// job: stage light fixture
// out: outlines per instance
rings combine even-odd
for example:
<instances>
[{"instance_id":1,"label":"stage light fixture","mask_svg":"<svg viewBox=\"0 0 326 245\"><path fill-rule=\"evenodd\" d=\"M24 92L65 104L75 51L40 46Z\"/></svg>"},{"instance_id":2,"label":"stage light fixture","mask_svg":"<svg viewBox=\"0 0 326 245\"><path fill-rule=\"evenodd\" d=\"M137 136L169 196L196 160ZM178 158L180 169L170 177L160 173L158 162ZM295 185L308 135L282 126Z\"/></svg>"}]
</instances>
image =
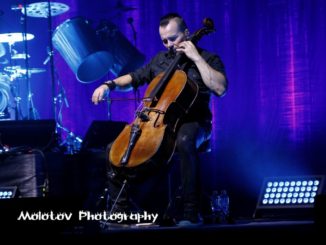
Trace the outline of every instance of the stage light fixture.
<instances>
[{"instance_id":1,"label":"stage light fixture","mask_svg":"<svg viewBox=\"0 0 326 245\"><path fill-rule=\"evenodd\" d=\"M0 187L0 199L7 199L14 198L16 196L17 192L17 188L16 186L12 186L10 187Z\"/></svg>"},{"instance_id":2,"label":"stage light fixture","mask_svg":"<svg viewBox=\"0 0 326 245\"><path fill-rule=\"evenodd\" d=\"M265 178L257 204L256 209L254 214L254 218L273 217L300 217L305 216L307 217L312 216L313 210L315 203L316 196L322 194L323 190L325 176L321 175L317 175L315 176L299 176L277 177L271 177Z\"/></svg>"}]
</instances>

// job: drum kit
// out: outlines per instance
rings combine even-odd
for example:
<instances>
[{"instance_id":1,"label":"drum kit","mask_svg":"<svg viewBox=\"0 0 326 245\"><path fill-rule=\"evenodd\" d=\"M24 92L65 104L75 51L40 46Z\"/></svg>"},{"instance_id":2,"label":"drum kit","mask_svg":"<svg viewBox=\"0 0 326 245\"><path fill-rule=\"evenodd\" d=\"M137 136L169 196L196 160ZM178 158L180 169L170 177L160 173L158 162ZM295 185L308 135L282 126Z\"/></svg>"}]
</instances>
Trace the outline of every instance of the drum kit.
<instances>
[{"instance_id":1,"label":"drum kit","mask_svg":"<svg viewBox=\"0 0 326 245\"><path fill-rule=\"evenodd\" d=\"M47 19L49 35L47 57L43 65L49 64L49 71L51 75L54 119L56 120L56 133L60 135L61 132L66 133L67 137L60 145L66 145L68 154L75 152L81 143L81 139L75 136L73 132L62 126L61 108L64 102L67 108L69 107L63 86L54 67L54 59L53 61L54 48L59 52L76 76L77 80L83 83L89 83L101 78L110 71L113 75L118 76L138 68L145 61L145 56L141 53L129 41L118 29L113 23L109 22L101 23L95 30L86 19L79 17L68 19L62 23L53 31L52 28L52 17L60 15L68 11L70 7L65 4L48 0L44 0L44 2L38 2L22 5L12 6L11 9L20 11L23 16L22 18L25 32L21 32L0 33L0 120L21 120L26 119L30 120L39 119L33 104L30 81L35 76L46 71L46 69L40 68L29 67L28 62L33 56L33 54L29 54L27 48L27 43L34 39L34 34L26 32L26 21L27 17ZM136 10L132 7L125 6L118 0L118 4L112 8L116 13ZM27 96L22 96L18 89L22 81L27 85ZM26 98L27 116L23 115L21 108ZM16 51L20 46L15 43L23 43L24 51ZM110 115L110 108L108 108L108 115Z\"/></svg>"},{"instance_id":2,"label":"drum kit","mask_svg":"<svg viewBox=\"0 0 326 245\"><path fill-rule=\"evenodd\" d=\"M19 10L25 17L40 18L47 18L49 30L48 57L43 63L45 66L49 61L53 94L54 117L58 118L56 107L61 107L57 105L57 100L61 96L55 94L55 86L63 86L54 80L61 80L55 77L53 57L53 50L54 48L59 52L75 74L78 81L85 83L89 83L101 78L110 71L114 76L119 76L137 68L144 62L145 56L138 51L123 35L113 23L109 22L103 23L97 29L93 29L87 20L81 17L76 17L65 21L61 24L52 32L52 17L60 15L68 11L70 6L62 3L49 1L37 2L24 5L20 4L10 9L15 10ZM35 35L25 32L21 33L17 32L5 33L0 33L0 120L6 120L7 109L13 109L9 119L21 120L24 119L36 119L34 113L35 109L33 105L29 80L36 74L46 72L46 69L40 68L30 68L28 62L33 56L28 53L27 46L27 42L34 40ZM24 100L17 91L16 86L21 79L27 82L27 104L28 116L24 117L20 107L20 102ZM114 10L118 12L133 11L136 8L125 6L119 1ZM25 51L19 52L15 49L15 43L24 43ZM25 21L28 18L21 18Z\"/></svg>"},{"instance_id":3,"label":"drum kit","mask_svg":"<svg viewBox=\"0 0 326 245\"><path fill-rule=\"evenodd\" d=\"M28 84L30 79L35 74L46 72L46 69L40 68L28 68L28 60L32 57L27 52L25 44L25 51L19 52L14 48L15 44L21 42L27 42L34 39L34 35L30 33L24 33L12 32L10 33L0 33L0 64L3 68L0 73L0 120L8 120L13 119L17 120L28 119L36 119L35 110L32 100L32 95L31 91L28 91L27 101L28 105L28 113L32 112L32 114L24 117L21 110L20 105L22 99L17 89L20 80L27 80ZM29 4L25 6L19 4L14 10L20 10L22 14L29 17L44 18L50 18L64 13L69 10L69 6L61 3L48 1L44 2L38 2ZM8 58L5 58L6 53L9 53ZM28 90L30 90L30 86L28 85ZM13 108L12 112L9 110Z\"/></svg>"}]
</instances>

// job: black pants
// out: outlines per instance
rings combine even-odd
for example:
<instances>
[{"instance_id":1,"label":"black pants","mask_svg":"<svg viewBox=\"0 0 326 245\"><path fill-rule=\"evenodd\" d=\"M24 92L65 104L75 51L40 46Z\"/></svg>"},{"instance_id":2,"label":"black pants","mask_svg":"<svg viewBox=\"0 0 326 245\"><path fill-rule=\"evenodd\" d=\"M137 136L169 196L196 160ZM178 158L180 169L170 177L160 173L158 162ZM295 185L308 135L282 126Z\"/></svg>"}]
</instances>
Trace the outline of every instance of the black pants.
<instances>
[{"instance_id":1,"label":"black pants","mask_svg":"<svg viewBox=\"0 0 326 245\"><path fill-rule=\"evenodd\" d=\"M190 122L188 123L184 123L179 129L176 142L177 151L179 155L180 163L181 182L182 186L183 194L185 218L189 215L193 215L198 212L200 191L200 174L199 170L200 164L197 150L200 145L208 139L209 139L211 130L211 123L206 123ZM126 178L126 176L120 169L109 167L108 172L108 190L111 201L115 206L112 212L119 212L127 210L130 208L128 190L128 186L122 189L123 184ZM119 192L120 194L119 198L118 198Z\"/></svg>"}]
</instances>

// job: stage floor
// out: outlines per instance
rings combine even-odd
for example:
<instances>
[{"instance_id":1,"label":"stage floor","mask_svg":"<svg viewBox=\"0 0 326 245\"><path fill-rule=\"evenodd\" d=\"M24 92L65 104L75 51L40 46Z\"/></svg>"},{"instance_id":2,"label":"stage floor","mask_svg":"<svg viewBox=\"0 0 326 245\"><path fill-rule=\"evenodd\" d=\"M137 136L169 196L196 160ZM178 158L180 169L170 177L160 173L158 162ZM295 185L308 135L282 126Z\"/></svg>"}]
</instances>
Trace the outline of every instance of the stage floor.
<instances>
[{"instance_id":1,"label":"stage floor","mask_svg":"<svg viewBox=\"0 0 326 245\"><path fill-rule=\"evenodd\" d=\"M195 226L178 227L178 226L164 227L156 225L146 226L138 226L108 227L100 229L97 223L89 224L83 227L76 227L60 235L66 238L77 239L75 238L109 241L125 242L146 241L152 241L167 242L171 243L177 241L185 241L190 242L194 241L211 242L228 241L255 242L260 243L273 241L274 242L282 242L285 238L290 239L291 243L295 241L316 241L321 238L321 234L322 228L316 225L314 221L310 220L239 220L232 224L206 224Z\"/></svg>"}]
</instances>

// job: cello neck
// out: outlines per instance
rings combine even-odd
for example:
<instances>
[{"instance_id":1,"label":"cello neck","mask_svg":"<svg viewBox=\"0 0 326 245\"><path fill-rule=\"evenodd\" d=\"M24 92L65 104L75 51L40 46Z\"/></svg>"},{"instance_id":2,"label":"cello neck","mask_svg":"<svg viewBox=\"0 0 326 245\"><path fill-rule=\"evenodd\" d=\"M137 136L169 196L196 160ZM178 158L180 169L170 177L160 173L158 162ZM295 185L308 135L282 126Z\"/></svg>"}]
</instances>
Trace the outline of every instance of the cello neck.
<instances>
[{"instance_id":1,"label":"cello neck","mask_svg":"<svg viewBox=\"0 0 326 245\"><path fill-rule=\"evenodd\" d=\"M149 97L152 99L157 98L157 95L161 90L165 84L169 81L171 77L174 73L176 71L177 67L184 55L183 53L177 53L176 56L173 61L165 72L159 83L157 85L151 92Z\"/></svg>"}]
</instances>

